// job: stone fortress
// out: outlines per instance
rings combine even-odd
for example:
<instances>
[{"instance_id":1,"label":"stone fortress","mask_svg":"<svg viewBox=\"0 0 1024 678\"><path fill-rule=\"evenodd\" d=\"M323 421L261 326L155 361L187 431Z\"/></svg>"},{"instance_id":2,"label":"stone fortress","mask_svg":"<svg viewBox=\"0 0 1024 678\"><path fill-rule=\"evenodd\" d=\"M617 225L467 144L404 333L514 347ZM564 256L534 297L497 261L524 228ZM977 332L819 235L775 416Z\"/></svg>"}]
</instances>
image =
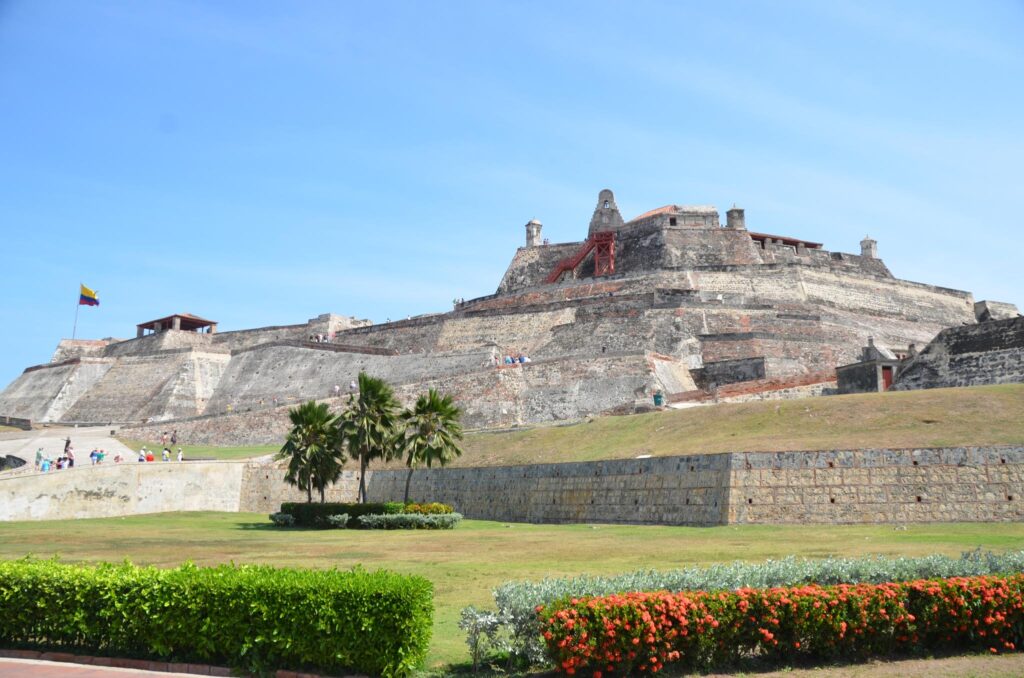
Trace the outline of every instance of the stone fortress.
<instances>
[{"instance_id":1,"label":"stone fortress","mask_svg":"<svg viewBox=\"0 0 1024 678\"><path fill-rule=\"evenodd\" d=\"M665 205L625 222L610 190L602 190L584 241L548 245L537 220L526 224L526 245L517 250L494 295L457 302L453 310L379 325L327 313L302 324L217 333L215 323L184 314L140 324L133 340L61 341L50 363L29 368L0 394L0 414L40 422L122 424L164 430L174 426L193 442L275 442L286 432L288 406L307 399L330 399L337 384L345 391L361 369L390 381L404 400L431 387L454 394L468 428L501 428L649 407L656 395L670 402L813 395L836 390L836 366L857 362L864 344L896 347L923 346L945 328L976 324L976 306L1008 316L1017 315L1014 306L974 301L971 293L897 279L878 256L876 241L864 238L859 255L830 251L809 240L748 230L743 209L728 209L724 226L714 206ZM529 355L530 363L504 365L504 356ZM312 341L318 334L332 340Z\"/></svg>"},{"instance_id":2,"label":"stone fortress","mask_svg":"<svg viewBox=\"0 0 1024 678\"><path fill-rule=\"evenodd\" d=\"M624 222L610 190L601 191L585 241L548 245L537 220L526 224L526 245L518 249L495 294L457 303L452 311L381 324L328 314L294 325L217 333L216 323L184 313L138 324L134 340L61 341L50 363L29 368L0 394L0 422L28 427L30 422L120 424L126 437L153 440L173 428L187 444L277 443L288 432L288 407L310 398L341 404L359 370L389 380L405 401L431 387L454 394L470 427L499 428L651 408L656 396L671 403L796 397L829 393L1024 381L1024 320L1013 305L974 300L970 293L896 279L878 257L876 242L865 237L859 255L827 251L817 242L747 230L743 209L728 209L724 227L714 207L668 205ZM412 480L412 498L452 503L470 518L533 522L600 522L709 525L744 523L885 523L1024 519L1024 447L749 452L479 468L420 469ZM251 461L104 465L46 474L17 470L0 475L0 520L92 517L175 510L276 511L282 501L305 498L283 482L280 467L261 459ZM371 500L401 500L407 477L406 471L372 470L366 479ZM347 470L328 494L330 500L354 501L357 475ZM506 364L505 356L529 355L530 362Z\"/></svg>"}]
</instances>

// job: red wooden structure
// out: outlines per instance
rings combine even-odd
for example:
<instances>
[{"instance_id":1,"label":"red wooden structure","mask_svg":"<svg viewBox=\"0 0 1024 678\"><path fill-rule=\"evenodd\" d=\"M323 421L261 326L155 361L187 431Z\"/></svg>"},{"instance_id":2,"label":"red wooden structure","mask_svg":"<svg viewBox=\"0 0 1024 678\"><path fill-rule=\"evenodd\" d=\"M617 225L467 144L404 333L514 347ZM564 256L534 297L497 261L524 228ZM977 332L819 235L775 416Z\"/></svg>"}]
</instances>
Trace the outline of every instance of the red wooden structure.
<instances>
[{"instance_id":1,"label":"red wooden structure","mask_svg":"<svg viewBox=\"0 0 1024 678\"><path fill-rule=\"evenodd\" d=\"M560 260L545 280L545 283L556 283L565 272L574 272L590 253L594 251L594 276L612 275L615 270L615 231L607 231L595 233L583 243L581 247L573 256Z\"/></svg>"}]
</instances>

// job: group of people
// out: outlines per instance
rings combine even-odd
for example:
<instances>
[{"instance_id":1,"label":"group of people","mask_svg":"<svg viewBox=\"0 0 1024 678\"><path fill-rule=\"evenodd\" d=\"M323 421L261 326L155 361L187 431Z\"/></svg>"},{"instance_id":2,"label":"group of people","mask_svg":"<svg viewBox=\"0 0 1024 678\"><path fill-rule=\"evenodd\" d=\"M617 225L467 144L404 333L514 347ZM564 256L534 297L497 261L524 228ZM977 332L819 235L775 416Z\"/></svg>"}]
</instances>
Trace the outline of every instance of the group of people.
<instances>
[{"instance_id":1,"label":"group of people","mask_svg":"<svg viewBox=\"0 0 1024 678\"><path fill-rule=\"evenodd\" d=\"M341 385L335 384L332 390L334 398L340 396L341 392ZM349 383L349 393L355 393L358 389L358 384L354 380Z\"/></svg>"},{"instance_id":2,"label":"group of people","mask_svg":"<svg viewBox=\"0 0 1024 678\"><path fill-rule=\"evenodd\" d=\"M35 468L43 473L75 467L75 453L69 436L65 442L63 452L55 459L51 459L46 453L42 447L38 448L35 455ZM89 453L90 465L102 464L107 455L106 449L95 448ZM138 462L152 462L157 461L154 452L142 446L138 456ZM171 460L172 450L166 443L169 435L165 432L161 435L164 444L161 456L162 461L167 462ZM184 462L184 453L182 447L177 447L177 462ZM169 438L173 445L177 443L177 432L173 431ZM116 454L113 458L114 463L120 463L125 460L120 454Z\"/></svg>"},{"instance_id":3,"label":"group of people","mask_svg":"<svg viewBox=\"0 0 1024 678\"><path fill-rule=\"evenodd\" d=\"M149 450L143 445L138 454L138 462L153 462L157 460L153 450ZM165 462L169 462L171 459L172 452L170 448L165 446L161 453L161 461ZM182 448L178 446L177 453L177 462L184 462L184 456Z\"/></svg>"},{"instance_id":4,"label":"group of people","mask_svg":"<svg viewBox=\"0 0 1024 678\"><path fill-rule=\"evenodd\" d=\"M308 340L312 343L329 343L334 341L335 336L333 332L327 334L311 334Z\"/></svg>"},{"instance_id":5,"label":"group of people","mask_svg":"<svg viewBox=\"0 0 1024 678\"><path fill-rule=\"evenodd\" d=\"M524 364L532 362L529 356L525 354L518 354L516 355L507 355L504 357L503 364L507 365ZM502 364L498 356L494 356L494 365L498 366Z\"/></svg>"},{"instance_id":6,"label":"group of people","mask_svg":"<svg viewBox=\"0 0 1024 678\"><path fill-rule=\"evenodd\" d=\"M69 447L60 455L56 459L52 459L47 456L42 447L37 449L35 456L35 468L43 472L48 472L52 470L60 470L73 467L75 459L73 449Z\"/></svg>"}]
</instances>

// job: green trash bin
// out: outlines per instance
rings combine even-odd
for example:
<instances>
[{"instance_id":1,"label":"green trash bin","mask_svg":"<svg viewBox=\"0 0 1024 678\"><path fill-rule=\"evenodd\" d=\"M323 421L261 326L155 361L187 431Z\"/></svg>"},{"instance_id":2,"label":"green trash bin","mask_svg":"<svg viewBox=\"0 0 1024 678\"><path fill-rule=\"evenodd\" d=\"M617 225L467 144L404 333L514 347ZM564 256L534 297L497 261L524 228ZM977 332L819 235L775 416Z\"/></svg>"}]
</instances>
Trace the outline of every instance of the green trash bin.
<instances>
[{"instance_id":1,"label":"green trash bin","mask_svg":"<svg viewBox=\"0 0 1024 678\"><path fill-rule=\"evenodd\" d=\"M664 395L659 391L654 393L653 397L654 405L660 407L664 405Z\"/></svg>"}]
</instances>

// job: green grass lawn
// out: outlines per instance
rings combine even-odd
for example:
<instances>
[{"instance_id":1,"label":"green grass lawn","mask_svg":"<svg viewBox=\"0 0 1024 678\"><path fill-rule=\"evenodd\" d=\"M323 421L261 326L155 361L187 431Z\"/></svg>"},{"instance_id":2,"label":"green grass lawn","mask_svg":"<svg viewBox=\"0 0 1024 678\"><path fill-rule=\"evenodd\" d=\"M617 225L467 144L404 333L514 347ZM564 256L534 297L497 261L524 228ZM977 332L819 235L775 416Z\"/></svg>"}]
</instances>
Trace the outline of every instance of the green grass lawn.
<instances>
[{"instance_id":1,"label":"green grass lawn","mask_svg":"<svg viewBox=\"0 0 1024 678\"><path fill-rule=\"evenodd\" d=\"M1024 548L1024 523L917 525L900 531L887 526L731 526L711 528L648 526L506 524L486 521L466 521L454 531L328 531L275 529L262 514L206 513L176 513L112 519L0 523L0 558L18 558L30 553L45 558L56 554L69 561L119 561L127 557L136 563L172 566L189 559L199 563L263 563L282 566L347 568L357 564L426 576L434 583L436 606L434 637L428 662L432 666L466 662L468 658L457 620L460 609L468 604L491 606L491 588L510 579L529 579L585 573L612 574L642 568L667 568L738 560L757 561L794 554L811 557L881 554L894 555L957 554L976 547L999 550Z\"/></svg>"},{"instance_id":2,"label":"green grass lawn","mask_svg":"<svg viewBox=\"0 0 1024 678\"><path fill-rule=\"evenodd\" d=\"M468 434L462 456L454 465L475 466L628 458L643 454L656 456L737 451L772 451L1024 444L1024 384L1003 385L825 397L706 406L629 416L603 417L567 426L544 426L521 431Z\"/></svg>"},{"instance_id":3,"label":"green grass lawn","mask_svg":"<svg viewBox=\"0 0 1024 678\"><path fill-rule=\"evenodd\" d=\"M179 446L183 449L186 459L192 460L201 459L233 460L257 457L274 453L280 450L281 445L252 445L246 446L224 447L179 444L172 446L168 443L175 455ZM164 446L157 441L145 441L132 439L118 438L120 442L136 452L143 446L159 455Z\"/></svg>"}]
</instances>

